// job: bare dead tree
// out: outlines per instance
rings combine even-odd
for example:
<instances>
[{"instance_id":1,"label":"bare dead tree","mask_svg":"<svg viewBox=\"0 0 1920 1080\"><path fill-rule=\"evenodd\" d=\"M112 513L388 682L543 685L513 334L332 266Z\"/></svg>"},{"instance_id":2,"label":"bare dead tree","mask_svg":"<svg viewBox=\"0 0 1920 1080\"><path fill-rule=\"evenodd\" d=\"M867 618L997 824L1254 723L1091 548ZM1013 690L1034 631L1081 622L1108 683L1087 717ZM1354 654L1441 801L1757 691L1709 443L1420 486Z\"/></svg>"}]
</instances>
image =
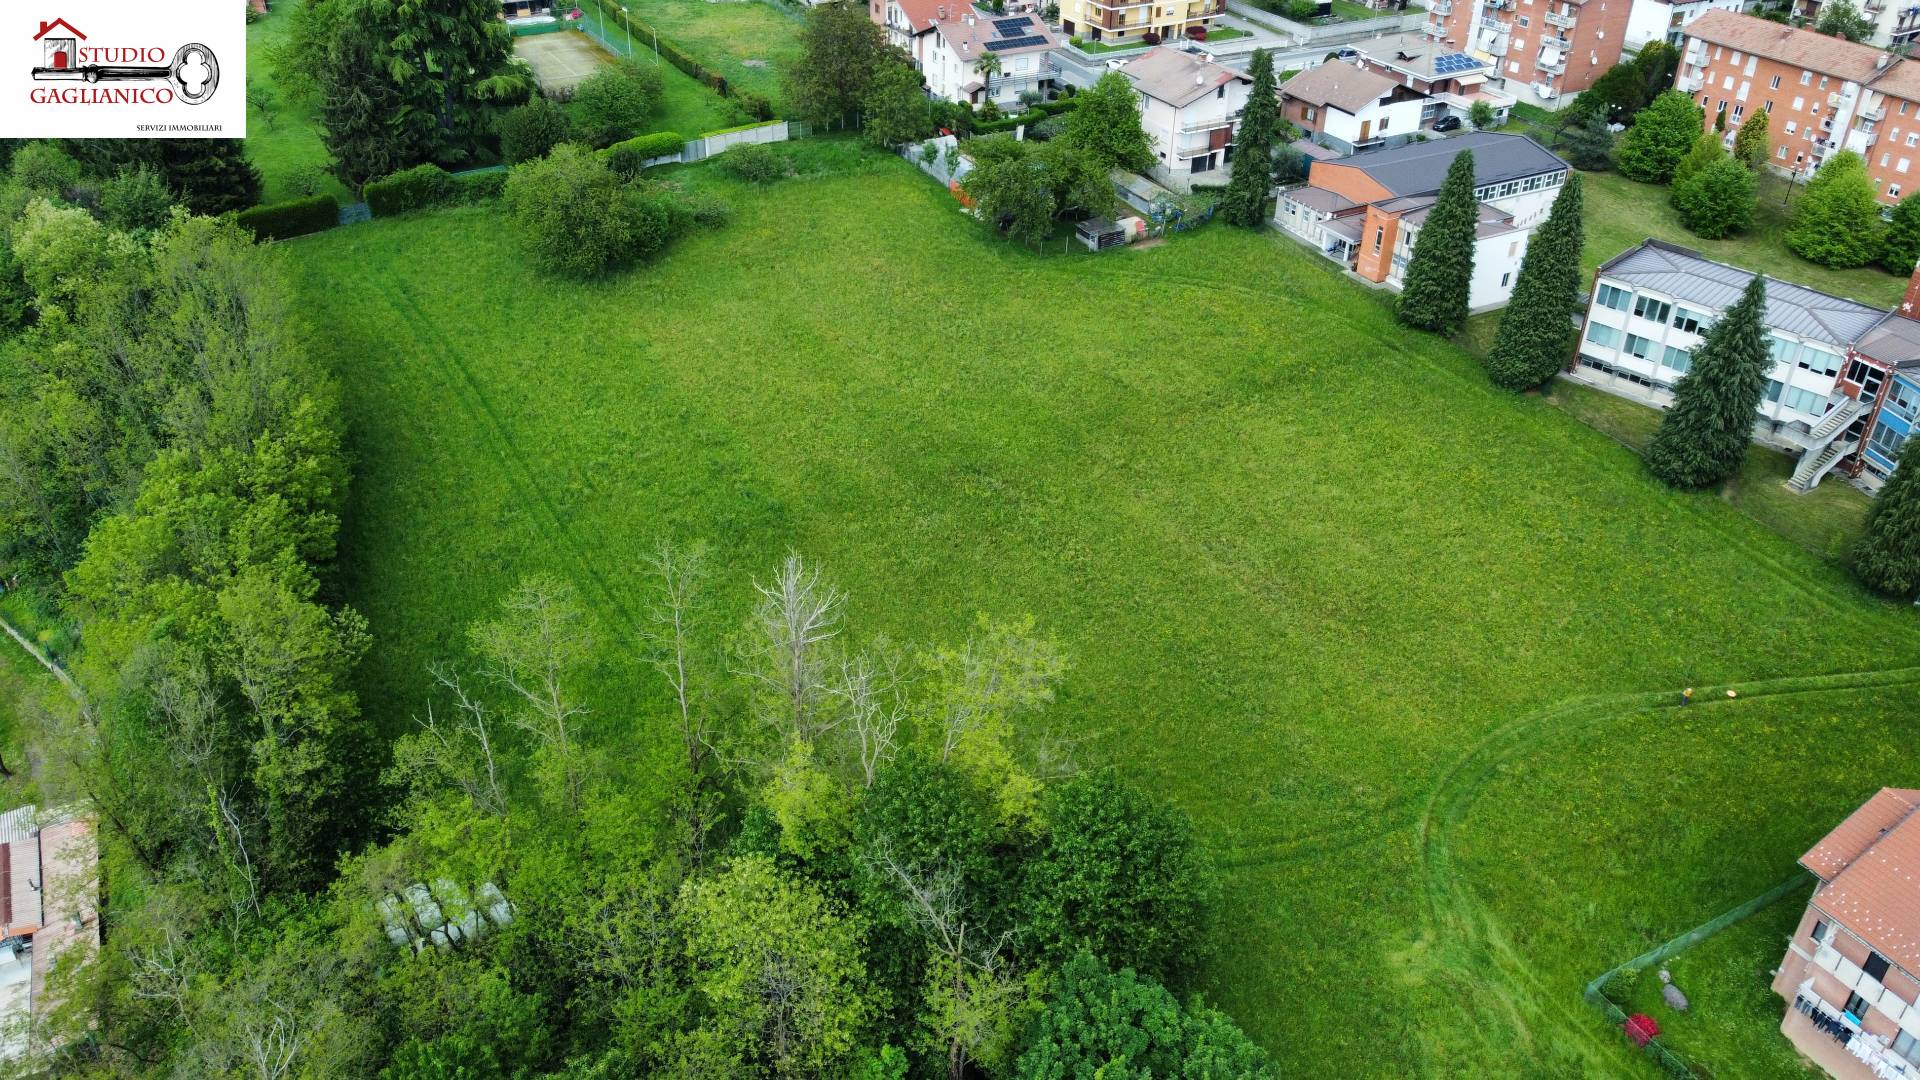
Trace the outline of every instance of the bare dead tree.
<instances>
[{"instance_id":1,"label":"bare dead tree","mask_svg":"<svg viewBox=\"0 0 1920 1080\"><path fill-rule=\"evenodd\" d=\"M477 649L488 662L484 673L517 696L522 707L509 713L509 720L537 740L559 771L565 805L571 813L579 810L582 784L573 725L586 709L568 693L568 682L580 663L592 654L593 642L587 615L570 585L547 576L525 578L503 602L501 617L477 626L471 634Z\"/></svg>"},{"instance_id":2,"label":"bare dead tree","mask_svg":"<svg viewBox=\"0 0 1920 1080\"><path fill-rule=\"evenodd\" d=\"M1052 701L1054 689L1067 664L1053 641L1033 635L1032 619L996 623L983 617L979 627L959 649L940 649L926 659L939 690L935 720L941 730L941 761L949 761L959 745L978 731L1004 723L1017 714Z\"/></svg>"},{"instance_id":3,"label":"bare dead tree","mask_svg":"<svg viewBox=\"0 0 1920 1080\"><path fill-rule=\"evenodd\" d=\"M762 721L792 739L813 742L835 726L837 719L826 705L831 644L839 633L844 597L835 587L824 583L819 568L808 568L799 554L788 554L772 584L753 584L760 597L751 619L753 661L743 673L763 685L765 700L758 711Z\"/></svg>"},{"instance_id":4,"label":"bare dead tree","mask_svg":"<svg viewBox=\"0 0 1920 1080\"><path fill-rule=\"evenodd\" d=\"M715 714L710 697L701 690L695 629L705 609L707 568L705 545L679 547L663 541L648 562L655 581L656 601L651 610L647 649L650 660L666 680L673 693L687 774L676 812L684 832L688 864L696 871L704 865L707 838L718 818L719 800L708 763L714 752Z\"/></svg>"},{"instance_id":5,"label":"bare dead tree","mask_svg":"<svg viewBox=\"0 0 1920 1080\"><path fill-rule=\"evenodd\" d=\"M879 767L896 751L901 726L907 714L907 706L902 696L898 657L881 644L872 652L862 652L842 661L838 683L831 692L843 702L842 710L853 740L863 785L869 788L874 784Z\"/></svg>"},{"instance_id":6,"label":"bare dead tree","mask_svg":"<svg viewBox=\"0 0 1920 1080\"><path fill-rule=\"evenodd\" d=\"M242 1056L259 1080L276 1080L293 1075L307 1041L313 1034L312 1029L298 1017L293 1009L275 1000L268 999L260 1016L242 1029L241 1036Z\"/></svg>"},{"instance_id":7,"label":"bare dead tree","mask_svg":"<svg viewBox=\"0 0 1920 1080\"><path fill-rule=\"evenodd\" d=\"M426 765L458 788L478 812L494 816L504 816L507 810L507 798L496 752L494 732L486 706L467 689L458 674L445 665L433 664L428 669L433 681L453 697L453 716L444 720L428 703L425 719L414 718L419 731L415 743Z\"/></svg>"}]
</instances>

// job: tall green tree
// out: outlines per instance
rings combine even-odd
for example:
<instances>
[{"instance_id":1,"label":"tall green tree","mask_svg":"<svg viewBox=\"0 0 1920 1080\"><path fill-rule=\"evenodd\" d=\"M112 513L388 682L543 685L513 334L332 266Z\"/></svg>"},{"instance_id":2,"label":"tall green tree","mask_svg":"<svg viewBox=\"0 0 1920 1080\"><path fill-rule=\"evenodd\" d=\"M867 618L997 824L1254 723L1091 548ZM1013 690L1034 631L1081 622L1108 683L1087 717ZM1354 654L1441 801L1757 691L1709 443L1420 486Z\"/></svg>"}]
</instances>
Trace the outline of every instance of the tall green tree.
<instances>
[{"instance_id":1,"label":"tall green tree","mask_svg":"<svg viewBox=\"0 0 1920 1080\"><path fill-rule=\"evenodd\" d=\"M1137 95L1129 79L1118 71L1108 71L1092 86L1078 95L1078 106L1069 114L1064 139L1090 156L1096 164L1105 169L1117 168L1138 172L1150 169L1156 161L1152 145L1141 124Z\"/></svg>"},{"instance_id":2,"label":"tall green tree","mask_svg":"<svg viewBox=\"0 0 1920 1080\"><path fill-rule=\"evenodd\" d=\"M1439 194L1418 235L1395 313L1404 325L1444 334L1456 332L1467 320L1473 270L1478 204L1474 196L1474 163L1471 151L1462 151L1454 157Z\"/></svg>"},{"instance_id":3,"label":"tall green tree","mask_svg":"<svg viewBox=\"0 0 1920 1080\"><path fill-rule=\"evenodd\" d=\"M1695 174L1674 184L1674 202L1683 224L1697 235L1707 239L1719 239L1745 230L1752 222L1757 202L1755 174L1740 161L1724 155Z\"/></svg>"},{"instance_id":4,"label":"tall green tree","mask_svg":"<svg viewBox=\"0 0 1920 1080\"><path fill-rule=\"evenodd\" d=\"M809 8L802 31L800 56L785 73L787 94L802 119L821 124L844 120L864 108L875 77L890 58L884 31L868 17L866 9L844 0L834 0Z\"/></svg>"},{"instance_id":5,"label":"tall green tree","mask_svg":"<svg viewBox=\"0 0 1920 1080\"><path fill-rule=\"evenodd\" d=\"M925 138L933 131L931 104L925 93L920 72L904 62L882 63L874 76L863 106L863 137L874 144L890 148Z\"/></svg>"},{"instance_id":6,"label":"tall green tree","mask_svg":"<svg viewBox=\"0 0 1920 1080\"><path fill-rule=\"evenodd\" d=\"M1512 296L1486 360L1489 377L1497 385L1510 390L1524 390L1543 384L1565 363L1571 353L1575 331L1572 323L1580 308L1580 271L1584 233L1581 176L1571 172L1546 221L1532 235Z\"/></svg>"},{"instance_id":7,"label":"tall green tree","mask_svg":"<svg viewBox=\"0 0 1920 1080\"><path fill-rule=\"evenodd\" d=\"M82 164L98 175L111 176L124 170L145 168L157 173L182 204L197 214L213 216L254 206L260 201L262 181L258 170L247 157L243 139L131 139L127 140L75 140L68 144Z\"/></svg>"},{"instance_id":8,"label":"tall green tree","mask_svg":"<svg viewBox=\"0 0 1920 1080\"><path fill-rule=\"evenodd\" d=\"M1718 485L1736 473L1744 459L1772 364L1764 323L1765 277L1756 274L1739 299L1709 331L1700 347L1694 351L1691 368L1674 389L1674 400L1649 444L1646 462L1654 475L1675 488L1696 489Z\"/></svg>"},{"instance_id":9,"label":"tall green tree","mask_svg":"<svg viewBox=\"0 0 1920 1080\"><path fill-rule=\"evenodd\" d=\"M1280 1075L1265 1053L1222 1015L1199 1004L1185 1010L1165 988L1129 969L1112 972L1098 959L1083 952L1064 964L1044 1010L1033 1022L1012 1074L1018 1080L1060 1080L1066 1078L1230 1077L1263 1080Z\"/></svg>"},{"instance_id":10,"label":"tall green tree","mask_svg":"<svg viewBox=\"0 0 1920 1080\"><path fill-rule=\"evenodd\" d=\"M1680 59L1679 49L1663 40L1655 40L1644 44L1632 63L1633 70L1640 76L1643 88L1642 101L1650 102L1659 95L1673 88Z\"/></svg>"},{"instance_id":11,"label":"tall green tree","mask_svg":"<svg viewBox=\"0 0 1920 1080\"><path fill-rule=\"evenodd\" d=\"M1621 139L1615 155L1616 164L1620 172L1632 179L1653 183L1666 183L1700 136L1703 125L1703 113L1689 96L1679 91L1665 91L1637 115L1632 126Z\"/></svg>"},{"instance_id":12,"label":"tall green tree","mask_svg":"<svg viewBox=\"0 0 1920 1080\"><path fill-rule=\"evenodd\" d=\"M315 76L321 88L320 119L323 139L332 160L330 169L340 181L356 191L367 181L384 176L429 159L432 145L418 125L400 122L407 105L403 94L378 68L378 53L371 35L363 26L343 24L322 55Z\"/></svg>"},{"instance_id":13,"label":"tall green tree","mask_svg":"<svg viewBox=\"0 0 1920 1080\"><path fill-rule=\"evenodd\" d=\"M1766 164L1771 151L1769 134L1770 114L1766 109L1755 109L1742 123L1736 135L1733 153L1735 157L1749 168L1757 170Z\"/></svg>"},{"instance_id":14,"label":"tall green tree","mask_svg":"<svg viewBox=\"0 0 1920 1080\"><path fill-rule=\"evenodd\" d=\"M1852 566L1863 582L1875 590L1894 596L1911 597L1920 592L1920 448L1920 440L1909 436L1902 445L1895 470L1877 494L1867 513L1864 532L1852 551Z\"/></svg>"},{"instance_id":15,"label":"tall green tree","mask_svg":"<svg viewBox=\"0 0 1920 1080\"><path fill-rule=\"evenodd\" d=\"M1859 10L1852 0L1829 0L1821 6L1815 29L1818 33L1857 42L1865 42L1871 38L1876 28L1875 22Z\"/></svg>"},{"instance_id":16,"label":"tall green tree","mask_svg":"<svg viewBox=\"0 0 1920 1080\"><path fill-rule=\"evenodd\" d=\"M1627 123L1651 101L1656 94L1649 92L1646 77L1642 71L1629 63L1617 63L1601 74L1587 90L1582 92L1565 113L1583 119L1597 111L1607 123Z\"/></svg>"},{"instance_id":17,"label":"tall green tree","mask_svg":"<svg viewBox=\"0 0 1920 1080\"><path fill-rule=\"evenodd\" d=\"M1248 69L1253 84L1234 139L1234 158L1230 180L1222 201L1223 211L1228 222L1244 227L1261 228L1267 220L1266 209L1274 170L1273 151L1280 124L1279 109L1271 54L1264 48L1255 51Z\"/></svg>"},{"instance_id":18,"label":"tall green tree","mask_svg":"<svg viewBox=\"0 0 1920 1080\"><path fill-rule=\"evenodd\" d=\"M1853 151L1843 151L1824 159L1795 206L1785 237L1787 247L1808 260L1834 269L1865 266L1879 258L1883 231L1880 209L1864 160Z\"/></svg>"},{"instance_id":19,"label":"tall green tree","mask_svg":"<svg viewBox=\"0 0 1920 1080\"><path fill-rule=\"evenodd\" d=\"M1883 241L1880 262L1888 271L1897 275L1911 275L1920 263L1920 193L1904 197L1894 208Z\"/></svg>"},{"instance_id":20,"label":"tall green tree","mask_svg":"<svg viewBox=\"0 0 1920 1080\"><path fill-rule=\"evenodd\" d=\"M1669 197L1677 204L1679 187L1686 181L1716 162L1727 158L1727 153L1721 141L1722 136L1715 132L1704 132L1697 137L1692 147L1675 168Z\"/></svg>"},{"instance_id":21,"label":"tall green tree","mask_svg":"<svg viewBox=\"0 0 1920 1080\"><path fill-rule=\"evenodd\" d=\"M1596 114L1563 130L1560 134L1557 150L1574 168L1590 171L1599 171L1611 168L1615 136L1604 117Z\"/></svg>"}]
</instances>

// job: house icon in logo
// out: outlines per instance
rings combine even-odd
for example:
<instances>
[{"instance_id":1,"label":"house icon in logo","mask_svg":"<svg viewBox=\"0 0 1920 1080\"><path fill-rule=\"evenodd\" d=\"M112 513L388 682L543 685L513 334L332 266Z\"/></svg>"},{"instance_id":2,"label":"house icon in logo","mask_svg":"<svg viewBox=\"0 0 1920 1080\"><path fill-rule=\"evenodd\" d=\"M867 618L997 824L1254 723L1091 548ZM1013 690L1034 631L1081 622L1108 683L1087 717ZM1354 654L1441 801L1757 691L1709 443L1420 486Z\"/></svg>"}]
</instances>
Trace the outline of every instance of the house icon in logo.
<instances>
[{"instance_id":1,"label":"house icon in logo","mask_svg":"<svg viewBox=\"0 0 1920 1080\"><path fill-rule=\"evenodd\" d=\"M44 41L45 54L44 67L53 70L68 70L75 66L77 54L77 40L85 40L87 36L62 18L57 18L51 22L41 21L39 31L34 37L35 41ZM63 28L73 36L47 37L56 28Z\"/></svg>"}]
</instances>

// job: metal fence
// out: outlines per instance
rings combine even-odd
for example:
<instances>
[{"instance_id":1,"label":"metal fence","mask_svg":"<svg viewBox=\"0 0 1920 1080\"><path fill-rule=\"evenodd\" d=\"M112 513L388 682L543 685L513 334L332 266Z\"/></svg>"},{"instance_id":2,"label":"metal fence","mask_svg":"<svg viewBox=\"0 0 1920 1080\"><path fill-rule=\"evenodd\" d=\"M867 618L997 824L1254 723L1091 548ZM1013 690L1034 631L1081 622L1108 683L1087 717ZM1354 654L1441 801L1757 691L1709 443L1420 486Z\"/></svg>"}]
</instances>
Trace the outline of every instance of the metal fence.
<instances>
[{"instance_id":1,"label":"metal fence","mask_svg":"<svg viewBox=\"0 0 1920 1080\"><path fill-rule=\"evenodd\" d=\"M1796 874L1767 891L1659 946L1610 969L1591 980L1583 991L1585 1001L1597 1008L1615 1028L1623 1026L1628 1018L1624 1010L1606 994L1607 985L1618 976L1635 974L1659 963L1766 907L1799 888L1806 887L1806 874ZM1664 1045L1655 1037L1645 1044L1642 1050L1673 1077L1694 1077L1699 1075L1689 1062Z\"/></svg>"}]
</instances>

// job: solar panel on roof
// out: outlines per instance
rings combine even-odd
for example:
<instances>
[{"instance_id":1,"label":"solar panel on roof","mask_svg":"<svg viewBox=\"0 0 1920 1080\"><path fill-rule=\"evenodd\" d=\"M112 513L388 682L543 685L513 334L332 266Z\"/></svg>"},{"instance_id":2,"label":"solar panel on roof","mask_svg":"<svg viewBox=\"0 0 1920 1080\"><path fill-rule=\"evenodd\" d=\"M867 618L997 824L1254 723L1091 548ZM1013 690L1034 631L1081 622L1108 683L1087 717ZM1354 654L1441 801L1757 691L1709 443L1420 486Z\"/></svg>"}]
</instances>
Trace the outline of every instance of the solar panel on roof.
<instances>
[{"instance_id":1,"label":"solar panel on roof","mask_svg":"<svg viewBox=\"0 0 1920 1080\"><path fill-rule=\"evenodd\" d=\"M992 41L986 44L986 48L990 51L1021 48L1045 43L1047 39L1040 35L1029 35L1025 36Z\"/></svg>"},{"instance_id":2,"label":"solar panel on roof","mask_svg":"<svg viewBox=\"0 0 1920 1080\"><path fill-rule=\"evenodd\" d=\"M1455 74L1478 69L1484 66L1480 61L1464 53L1451 53L1437 56L1434 61L1434 72L1441 75Z\"/></svg>"},{"instance_id":3,"label":"solar panel on roof","mask_svg":"<svg viewBox=\"0 0 1920 1080\"><path fill-rule=\"evenodd\" d=\"M1031 25L1031 18L1024 16L994 20L994 25L1002 36L1017 34Z\"/></svg>"}]
</instances>

